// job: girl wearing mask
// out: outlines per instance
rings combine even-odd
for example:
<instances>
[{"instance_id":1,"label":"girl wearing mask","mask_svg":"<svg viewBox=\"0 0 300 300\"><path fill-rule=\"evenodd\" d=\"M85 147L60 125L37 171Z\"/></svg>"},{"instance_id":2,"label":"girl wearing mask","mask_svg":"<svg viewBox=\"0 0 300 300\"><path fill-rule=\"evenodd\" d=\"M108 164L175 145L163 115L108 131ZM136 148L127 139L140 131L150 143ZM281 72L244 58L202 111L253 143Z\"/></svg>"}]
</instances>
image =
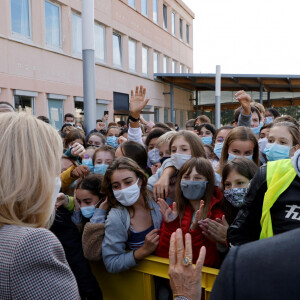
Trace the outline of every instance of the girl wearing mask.
<instances>
[{"instance_id":1,"label":"girl wearing mask","mask_svg":"<svg viewBox=\"0 0 300 300\"><path fill-rule=\"evenodd\" d=\"M170 182L170 178L175 175L178 170L182 167L184 163L193 157L201 157L206 158L206 154L201 140L195 133L190 131L182 130L174 135L170 143L169 148L171 154L171 158L165 161L160 169L161 172L157 172L155 175L150 177L148 181L148 189L153 192L154 196L160 198L167 198Z\"/></svg>"},{"instance_id":2,"label":"girl wearing mask","mask_svg":"<svg viewBox=\"0 0 300 300\"><path fill-rule=\"evenodd\" d=\"M105 225L105 236L102 245L102 254L104 263L109 273L116 273L126 270L136 265L140 261L155 251L159 241L159 237L158 233L161 225L162 217L157 203L150 198L147 191L147 177L141 168L132 160L128 158L117 158L107 170L105 174L102 186L102 192L108 196L108 202L110 209Z\"/></svg>"},{"instance_id":3,"label":"girl wearing mask","mask_svg":"<svg viewBox=\"0 0 300 300\"><path fill-rule=\"evenodd\" d=\"M220 164L218 172L221 174L223 166L226 162L231 160L237 157L243 157L247 158L251 160L259 166L259 153L258 142L254 134L251 129L246 127L241 126L235 128L230 131L225 140L224 143L220 160Z\"/></svg>"},{"instance_id":4,"label":"girl wearing mask","mask_svg":"<svg viewBox=\"0 0 300 300\"><path fill-rule=\"evenodd\" d=\"M288 122L282 122L271 128L268 141L274 144L268 153L269 157L273 155L274 161L270 161L261 167L252 180L247 194L245 198L245 204L228 230L228 241L234 245L237 245L256 240L265 238L291 230L299 227L299 214L300 204L298 196L300 192L300 150L300 134L296 127ZM291 159L285 159L288 155Z\"/></svg>"},{"instance_id":5,"label":"girl wearing mask","mask_svg":"<svg viewBox=\"0 0 300 300\"><path fill-rule=\"evenodd\" d=\"M280 117L280 113L274 108L269 108L265 110L265 124L268 124L273 122L276 118Z\"/></svg>"},{"instance_id":6,"label":"girl wearing mask","mask_svg":"<svg viewBox=\"0 0 300 300\"><path fill-rule=\"evenodd\" d=\"M213 140L214 152L218 158L219 160L221 157L221 155L223 147L224 142L228 134L234 127L230 126L224 126L222 127L216 131L213 137Z\"/></svg>"},{"instance_id":7,"label":"girl wearing mask","mask_svg":"<svg viewBox=\"0 0 300 300\"><path fill-rule=\"evenodd\" d=\"M206 219L199 223L202 232L206 237L220 245L226 246L227 233L228 227L234 220L238 212L244 203L244 199L248 189L250 182L258 168L254 162L246 158L240 157L233 159L225 164L222 173L222 184L224 192L224 195L222 203L222 208L225 214L223 215L222 219L218 218L216 220Z\"/></svg>"},{"instance_id":8,"label":"girl wearing mask","mask_svg":"<svg viewBox=\"0 0 300 300\"><path fill-rule=\"evenodd\" d=\"M112 126L107 130L106 141L107 145L111 146L116 149L119 145L117 141L121 131L119 127L117 126Z\"/></svg>"},{"instance_id":9,"label":"girl wearing mask","mask_svg":"<svg viewBox=\"0 0 300 300\"><path fill-rule=\"evenodd\" d=\"M115 150L113 147L106 145L104 145L96 150L94 154L92 163L94 167L94 173L104 175L109 165L111 165L115 158Z\"/></svg>"},{"instance_id":10,"label":"girl wearing mask","mask_svg":"<svg viewBox=\"0 0 300 300\"><path fill-rule=\"evenodd\" d=\"M268 139L267 143L264 149L264 153L268 161L274 161L282 159L287 159L294 155L293 154L299 147L299 142L298 138L299 134L299 131L295 125L289 122L282 122L278 123L274 123L269 132Z\"/></svg>"},{"instance_id":11,"label":"girl wearing mask","mask_svg":"<svg viewBox=\"0 0 300 300\"><path fill-rule=\"evenodd\" d=\"M75 197L74 195L75 208L72 216L72 220L82 232L82 243L84 255L88 260L101 260L101 246L104 234L104 225L107 207L107 201L104 201L104 195L100 193L103 176L98 174L90 174L77 183L75 189Z\"/></svg>"},{"instance_id":12,"label":"girl wearing mask","mask_svg":"<svg viewBox=\"0 0 300 300\"><path fill-rule=\"evenodd\" d=\"M216 243L211 241L203 234L198 222L207 218L213 219L222 218L223 212L220 207L220 202L222 198L222 193L215 187L214 180L214 172L210 163L207 159L199 157L193 158L186 162L180 170L178 174L176 186L176 201L170 206L162 199L158 199L158 203L163 217L163 221L160 234L159 245L156 252L157 256L168 257L169 248L171 235L177 228L181 228L184 234L189 233L191 234L193 248L192 251L195 255L193 257L193 264L197 261L200 248L205 245L207 252L205 261L205 265L211 267L219 267L220 262L218 253Z\"/></svg>"},{"instance_id":13,"label":"girl wearing mask","mask_svg":"<svg viewBox=\"0 0 300 300\"><path fill-rule=\"evenodd\" d=\"M194 128L196 130L198 135L200 136L203 143L204 144L206 144L211 145L213 141L213 137L216 131L214 127L210 124L202 124Z\"/></svg>"}]
</instances>

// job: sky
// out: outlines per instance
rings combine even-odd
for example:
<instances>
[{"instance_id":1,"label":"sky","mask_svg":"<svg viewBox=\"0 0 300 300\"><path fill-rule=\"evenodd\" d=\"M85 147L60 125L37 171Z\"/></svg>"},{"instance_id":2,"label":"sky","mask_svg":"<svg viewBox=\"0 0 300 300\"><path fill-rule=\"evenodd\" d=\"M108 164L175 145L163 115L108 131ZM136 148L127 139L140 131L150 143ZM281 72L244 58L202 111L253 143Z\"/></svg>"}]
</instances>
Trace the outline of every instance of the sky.
<instances>
[{"instance_id":1,"label":"sky","mask_svg":"<svg viewBox=\"0 0 300 300\"><path fill-rule=\"evenodd\" d=\"M215 73L216 65L221 65L221 72L233 74L285 74L290 75L295 74L300 75L300 0L254 0L249 1L241 0L182 0L195 12L195 19L193 24L194 32L193 38L194 44L194 73Z\"/></svg>"}]
</instances>

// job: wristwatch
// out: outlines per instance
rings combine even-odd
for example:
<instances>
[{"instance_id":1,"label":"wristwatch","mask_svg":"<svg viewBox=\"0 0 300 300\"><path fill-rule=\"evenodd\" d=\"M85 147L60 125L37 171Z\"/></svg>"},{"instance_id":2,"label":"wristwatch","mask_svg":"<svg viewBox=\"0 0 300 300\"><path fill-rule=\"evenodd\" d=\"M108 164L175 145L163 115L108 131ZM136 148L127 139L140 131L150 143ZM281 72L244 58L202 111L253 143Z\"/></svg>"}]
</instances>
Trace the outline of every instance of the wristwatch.
<instances>
[{"instance_id":1,"label":"wristwatch","mask_svg":"<svg viewBox=\"0 0 300 300\"><path fill-rule=\"evenodd\" d=\"M141 119L139 118L135 118L130 115L129 114L128 118L130 121L137 122Z\"/></svg>"}]
</instances>

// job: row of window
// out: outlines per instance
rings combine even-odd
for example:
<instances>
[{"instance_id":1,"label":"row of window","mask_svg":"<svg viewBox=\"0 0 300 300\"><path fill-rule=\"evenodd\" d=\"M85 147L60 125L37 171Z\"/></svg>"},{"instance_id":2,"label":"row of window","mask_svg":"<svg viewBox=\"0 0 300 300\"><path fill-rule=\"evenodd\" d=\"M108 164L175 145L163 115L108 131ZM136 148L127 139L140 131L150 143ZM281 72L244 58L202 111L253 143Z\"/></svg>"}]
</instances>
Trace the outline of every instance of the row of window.
<instances>
[{"instance_id":1,"label":"row of window","mask_svg":"<svg viewBox=\"0 0 300 300\"><path fill-rule=\"evenodd\" d=\"M163 28L168 31L168 6L164 3L162 8L163 12ZM153 21L158 24L158 0L152 0L153 17ZM144 16L148 17L148 0L141 0L141 12ZM176 28L176 23L177 19L176 14L173 10L172 15L172 33L175 37L177 35ZM183 19L179 17L179 34L180 40L184 41L183 40ZM190 45L190 28L189 24L186 24L186 43ZM135 9L136 9L136 0L128 0L128 4Z\"/></svg>"},{"instance_id":2,"label":"row of window","mask_svg":"<svg viewBox=\"0 0 300 300\"><path fill-rule=\"evenodd\" d=\"M47 46L53 48L61 48L61 15L60 6L46 0L45 3L45 37ZM11 10L12 30L13 32L31 38L30 25L30 0L11 0ZM96 61L106 63L106 27L95 22L95 55ZM82 21L81 16L73 12L72 15L72 50L74 55L80 56L82 52ZM123 66L122 55L122 36L117 33L113 33L113 65L120 68ZM166 56L163 57L163 67L160 69L159 62L159 53L154 50L153 57L153 73L163 72L168 73L172 71L174 74L177 70L177 62L172 59L172 70L169 70L168 65L169 58ZM128 46L129 58L129 71L136 72L137 56L137 43L135 40L129 39ZM143 45L142 48L142 74L148 77L149 53L149 48ZM179 68L180 73L184 73L184 66L180 63ZM185 70L189 73L189 67Z\"/></svg>"}]
</instances>

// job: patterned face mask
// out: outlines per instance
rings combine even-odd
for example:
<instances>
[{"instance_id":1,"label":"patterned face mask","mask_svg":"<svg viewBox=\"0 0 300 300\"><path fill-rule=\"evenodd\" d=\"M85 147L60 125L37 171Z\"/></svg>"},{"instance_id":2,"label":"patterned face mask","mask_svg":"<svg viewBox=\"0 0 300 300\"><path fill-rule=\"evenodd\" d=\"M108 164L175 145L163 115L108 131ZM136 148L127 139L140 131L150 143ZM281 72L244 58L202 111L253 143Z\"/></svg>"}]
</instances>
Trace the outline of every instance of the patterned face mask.
<instances>
[{"instance_id":1,"label":"patterned face mask","mask_svg":"<svg viewBox=\"0 0 300 300\"><path fill-rule=\"evenodd\" d=\"M232 204L235 207L239 208L243 205L244 201L244 198L246 194L248 189L246 188L231 188L233 189L224 190L224 196L228 202Z\"/></svg>"}]
</instances>

